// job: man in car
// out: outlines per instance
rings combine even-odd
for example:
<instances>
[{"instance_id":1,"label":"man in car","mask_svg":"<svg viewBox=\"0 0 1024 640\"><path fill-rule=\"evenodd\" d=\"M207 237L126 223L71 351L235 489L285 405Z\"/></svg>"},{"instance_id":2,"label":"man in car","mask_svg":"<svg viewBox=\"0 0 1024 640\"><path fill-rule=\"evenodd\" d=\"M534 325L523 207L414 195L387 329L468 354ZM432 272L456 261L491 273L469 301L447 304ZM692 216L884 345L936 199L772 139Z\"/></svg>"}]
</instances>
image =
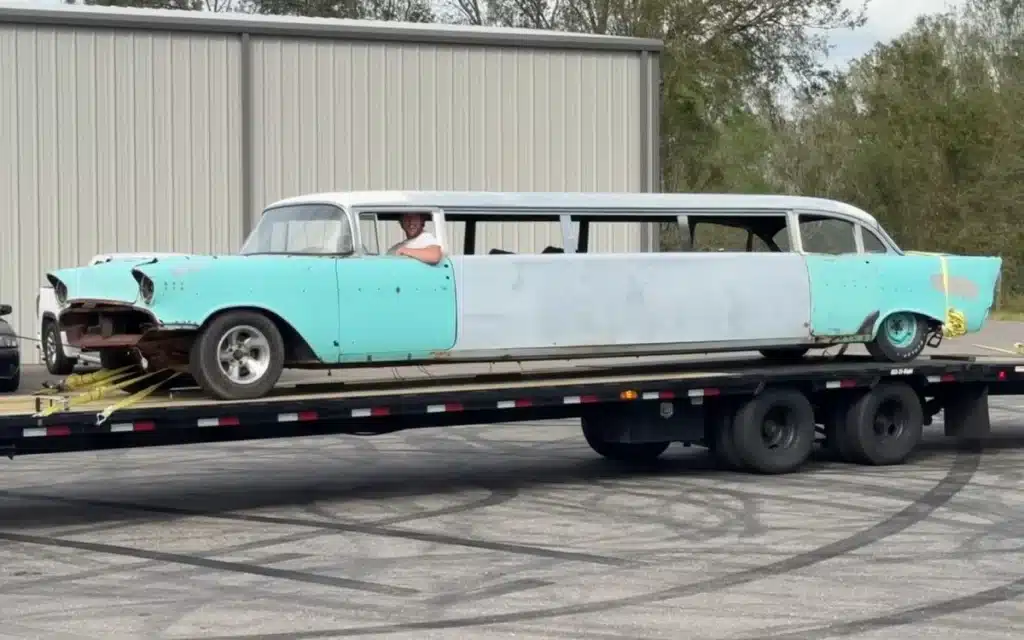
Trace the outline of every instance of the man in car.
<instances>
[{"instance_id":1,"label":"man in car","mask_svg":"<svg viewBox=\"0 0 1024 640\"><path fill-rule=\"evenodd\" d=\"M417 259L427 264L435 265L441 261L443 254L440 244L434 235L424 229L428 218L427 214L409 213L401 215L400 224L406 235L406 239L392 246L387 253L391 255L405 256Z\"/></svg>"}]
</instances>

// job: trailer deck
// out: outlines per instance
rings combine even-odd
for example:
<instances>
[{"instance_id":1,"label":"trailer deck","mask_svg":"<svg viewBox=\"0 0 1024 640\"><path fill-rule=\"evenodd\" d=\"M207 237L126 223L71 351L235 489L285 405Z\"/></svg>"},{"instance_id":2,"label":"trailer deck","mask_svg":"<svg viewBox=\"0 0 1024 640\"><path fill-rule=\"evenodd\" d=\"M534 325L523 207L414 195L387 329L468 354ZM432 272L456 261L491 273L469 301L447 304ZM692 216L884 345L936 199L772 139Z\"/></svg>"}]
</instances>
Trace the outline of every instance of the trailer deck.
<instances>
[{"instance_id":1,"label":"trailer deck","mask_svg":"<svg viewBox=\"0 0 1024 640\"><path fill-rule=\"evenodd\" d=\"M643 458L675 441L721 450L718 433L731 433L740 411L763 398L795 393L807 399L821 434L835 445L837 428L852 405L879 387L909 388L920 399L922 424L944 409L947 435L982 438L988 431L987 395L1024 395L1024 359L971 356L932 356L899 366L874 362L863 356L806 358L798 363L778 365L763 359L720 359L587 368L577 367L510 374L452 375L415 380L375 379L336 384L285 384L260 401L226 402L203 397L197 390L177 390L132 402L124 392L99 399L49 391L0 398L0 451L8 455L319 434L375 435L413 428L483 424L557 418L583 418L586 439L597 452L611 458ZM733 466L760 468L733 456ZM781 402L793 410L793 398Z\"/></svg>"}]
</instances>

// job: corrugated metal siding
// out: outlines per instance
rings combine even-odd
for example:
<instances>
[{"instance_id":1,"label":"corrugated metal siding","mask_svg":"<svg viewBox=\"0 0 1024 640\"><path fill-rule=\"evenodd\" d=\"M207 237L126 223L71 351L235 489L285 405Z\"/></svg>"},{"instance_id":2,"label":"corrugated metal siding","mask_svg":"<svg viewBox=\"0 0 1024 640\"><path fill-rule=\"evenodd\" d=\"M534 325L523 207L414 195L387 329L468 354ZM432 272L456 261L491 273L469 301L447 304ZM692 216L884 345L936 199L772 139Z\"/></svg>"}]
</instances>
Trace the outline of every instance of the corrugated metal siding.
<instances>
[{"instance_id":1,"label":"corrugated metal siding","mask_svg":"<svg viewBox=\"0 0 1024 640\"><path fill-rule=\"evenodd\" d=\"M84 264L93 254L104 252L150 250L208 252L236 250L242 232L240 139L240 44L237 36L18 26L0 26L0 229L4 267L0 272L0 300L16 306L11 322L22 335L35 335L34 299L46 269ZM22 343L25 360L34 361L35 352L30 343Z\"/></svg>"},{"instance_id":2,"label":"corrugated metal siding","mask_svg":"<svg viewBox=\"0 0 1024 640\"><path fill-rule=\"evenodd\" d=\"M392 189L586 191L643 191L641 129L639 125L643 76L639 53L533 50L512 48L340 42L253 37L253 102L254 220L260 206L280 198L312 191L363 189ZM557 225L492 224L478 234L477 245L531 253L562 242ZM601 229L591 237L600 251L639 250L639 226L624 233ZM402 238L398 225L390 222L380 244L385 248ZM449 228L452 249L461 253L463 229Z\"/></svg>"}]
</instances>

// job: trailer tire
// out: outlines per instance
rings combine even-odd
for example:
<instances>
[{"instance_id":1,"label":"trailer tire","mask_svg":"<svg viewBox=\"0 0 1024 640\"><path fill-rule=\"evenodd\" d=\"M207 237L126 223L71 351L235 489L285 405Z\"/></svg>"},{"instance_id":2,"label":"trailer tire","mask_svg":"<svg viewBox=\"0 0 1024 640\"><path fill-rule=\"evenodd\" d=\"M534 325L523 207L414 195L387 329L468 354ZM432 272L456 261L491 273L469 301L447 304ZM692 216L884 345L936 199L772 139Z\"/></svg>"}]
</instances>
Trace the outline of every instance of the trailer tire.
<instances>
[{"instance_id":1,"label":"trailer tire","mask_svg":"<svg viewBox=\"0 0 1024 640\"><path fill-rule=\"evenodd\" d=\"M594 422L584 417L582 421L582 430L586 441L592 450L607 459L618 462L631 463L645 463L655 461L668 447L671 442L650 442L632 443L612 442L602 438L601 422Z\"/></svg>"},{"instance_id":2,"label":"trailer tire","mask_svg":"<svg viewBox=\"0 0 1024 640\"><path fill-rule=\"evenodd\" d=\"M909 384L898 382L888 382L880 384L851 404L842 424L844 435L841 439L847 447L851 461L866 465L878 466L900 464L904 462L920 442L923 431L923 409L919 395Z\"/></svg>"},{"instance_id":3,"label":"trailer tire","mask_svg":"<svg viewBox=\"0 0 1024 640\"><path fill-rule=\"evenodd\" d=\"M206 392L222 400L245 400L259 398L271 391L279 379L284 367L285 351L283 338L274 322L264 314L252 311L231 311L215 317L202 329L193 344L190 355L190 371L197 384ZM257 357L253 358L251 351L249 364L256 360L264 370L252 381L235 380L222 368L218 351L223 340L246 335L252 337L260 344ZM239 349L235 357L244 356Z\"/></svg>"},{"instance_id":4,"label":"trailer tire","mask_svg":"<svg viewBox=\"0 0 1024 640\"><path fill-rule=\"evenodd\" d=\"M735 413L735 406L726 405L718 408L714 414L712 426L714 430L711 437L712 451L721 468L732 471L744 469L744 463L737 453L734 437Z\"/></svg>"},{"instance_id":5,"label":"trailer tire","mask_svg":"<svg viewBox=\"0 0 1024 640\"><path fill-rule=\"evenodd\" d=\"M731 431L738 457L748 469L765 474L780 474L794 472L803 465L811 454L816 434L814 410L808 398L797 389L777 388L767 390L744 403L736 412Z\"/></svg>"},{"instance_id":6,"label":"trailer tire","mask_svg":"<svg viewBox=\"0 0 1024 640\"><path fill-rule=\"evenodd\" d=\"M828 407L824 419L824 432L825 436L824 449L828 456L835 460L852 464L857 462L856 458L852 452L849 440L850 432L846 425L850 408L858 397L844 396L836 398Z\"/></svg>"}]
</instances>

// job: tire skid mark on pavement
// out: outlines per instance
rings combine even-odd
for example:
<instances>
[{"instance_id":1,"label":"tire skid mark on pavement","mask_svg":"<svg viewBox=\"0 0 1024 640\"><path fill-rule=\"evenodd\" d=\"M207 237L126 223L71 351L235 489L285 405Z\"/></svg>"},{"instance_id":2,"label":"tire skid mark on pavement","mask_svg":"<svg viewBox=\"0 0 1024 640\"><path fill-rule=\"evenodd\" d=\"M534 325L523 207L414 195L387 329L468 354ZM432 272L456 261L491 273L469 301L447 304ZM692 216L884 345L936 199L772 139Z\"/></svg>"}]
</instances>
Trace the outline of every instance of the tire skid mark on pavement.
<instances>
[{"instance_id":1,"label":"tire skid mark on pavement","mask_svg":"<svg viewBox=\"0 0 1024 640\"><path fill-rule=\"evenodd\" d=\"M593 613L603 613L630 606L645 606L654 603L706 594L793 572L843 556L895 535L925 520L935 511L950 502L971 480L978 469L982 455L981 447L973 442L968 450L960 450L943 478L928 491L898 512L872 526L829 544L775 562L709 579L630 596L563 606L540 608L515 612L478 615L431 620L292 632L207 637L203 640L242 640L259 638L263 640L302 640L391 634L412 631L460 629L538 620Z\"/></svg>"},{"instance_id":2,"label":"tire skid mark on pavement","mask_svg":"<svg viewBox=\"0 0 1024 640\"><path fill-rule=\"evenodd\" d=\"M488 541L436 533L395 528L373 524L343 523L303 518L295 518L249 514L227 513L188 509L177 507L137 504L124 502L76 498L32 493L0 492L0 495L25 499L58 502L69 504L171 515L209 518L215 520L272 524L359 534L449 546L464 547L565 561L588 563L609 566L625 566L637 563L631 560L580 552L565 551L543 547L496 541Z\"/></svg>"}]
</instances>

